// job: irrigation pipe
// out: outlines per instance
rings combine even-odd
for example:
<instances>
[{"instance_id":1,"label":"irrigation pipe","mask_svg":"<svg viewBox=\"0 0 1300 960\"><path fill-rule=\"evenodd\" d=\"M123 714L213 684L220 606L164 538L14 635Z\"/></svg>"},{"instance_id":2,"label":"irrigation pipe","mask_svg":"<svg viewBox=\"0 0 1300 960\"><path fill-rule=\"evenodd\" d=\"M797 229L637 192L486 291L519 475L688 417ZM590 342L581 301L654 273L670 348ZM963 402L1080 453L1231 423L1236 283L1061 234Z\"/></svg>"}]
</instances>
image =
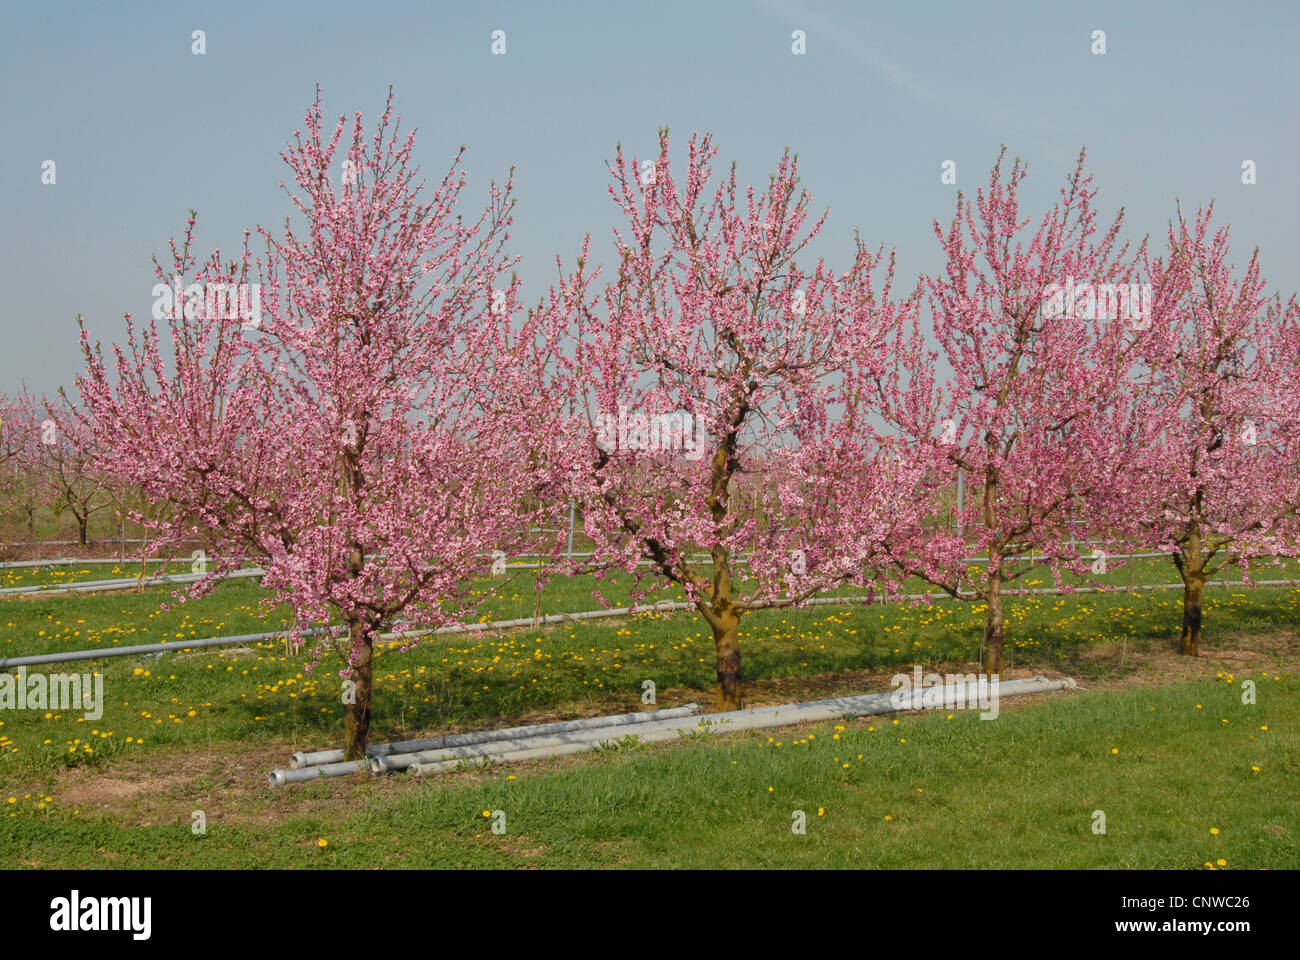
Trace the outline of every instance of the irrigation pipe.
<instances>
[{"instance_id":1,"label":"irrigation pipe","mask_svg":"<svg viewBox=\"0 0 1300 960\"><path fill-rule=\"evenodd\" d=\"M44 584L4 588L0 590L0 596L43 594L57 594L67 592L95 592L131 588L141 584L141 576L48 585ZM194 583L211 575L206 573L157 575L144 579L144 585L151 585L173 583ZM222 579L256 578L264 575L262 568L247 568L233 571L224 575Z\"/></svg>"},{"instance_id":2,"label":"irrigation pipe","mask_svg":"<svg viewBox=\"0 0 1300 960\"><path fill-rule=\"evenodd\" d=\"M668 719L693 715L701 709L695 702L681 707L567 721L562 721L431 738L410 740L371 745L366 748L366 754L371 757L381 757L431 750L445 747L450 748L557 733L590 728L643 722L649 719ZM326 750L313 752L296 752L290 759L290 769L340 762L344 759L343 750Z\"/></svg>"},{"instance_id":3,"label":"irrigation pipe","mask_svg":"<svg viewBox=\"0 0 1300 960\"><path fill-rule=\"evenodd\" d=\"M1106 559L1110 561L1148 559L1161 559L1168 560L1170 554L1159 552L1148 552L1144 553L1124 553L1106 554ZM541 569L552 564L520 562L516 561L505 564L507 569ZM686 561L706 563L711 562L712 558L709 554L684 555ZM988 557L977 556L961 558L960 563L969 564L988 564ZM595 556L590 551L577 553L566 553L559 555L569 560ZM738 565L747 565L751 563L750 558L742 555L732 559ZM654 560L639 560L636 566L657 566ZM528 554L519 554L519 560L550 555ZM606 567L606 563L588 563L578 565L584 567ZM1032 559L1022 555L1018 560ZM1013 562L1011 557L1007 557L1008 562ZM1082 556L1085 560L1093 558ZM1103 545L1105 541L1096 541Z\"/></svg>"},{"instance_id":4,"label":"irrigation pipe","mask_svg":"<svg viewBox=\"0 0 1300 960\"><path fill-rule=\"evenodd\" d=\"M293 782L301 782L322 777L342 776L368 769L367 760L334 763L288 770L278 769L272 771L268 778L271 786L278 786Z\"/></svg>"},{"instance_id":5,"label":"irrigation pipe","mask_svg":"<svg viewBox=\"0 0 1300 960\"><path fill-rule=\"evenodd\" d=\"M104 659L113 657L150 655L166 652L236 645L284 638L286 630L254 634L174 641L95 650L85 650L5 658L0 658L0 669L44 664ZM380 634L378 640L413 639L429 635L444 635L538 626L600 618L671 612L695 609L694 605L686 602L662 601L636 609L622 608L550 615L410 631ZM880 595L865 596L818 597L805 600L799 606L882 603L886 598ZM1127 587L1106 588L1082 587L1071 589L1068 593L1110 593L1119 594L1144 590L1183 589L1183 583L1157 585L1138 585L1131 589ZM1004 590L1003 596L1048 595L1066 595L1067 591L1051 588ZM946 600L948 595L928 593L901 595L887 599L894 603L929 600ZM1254 581L1250 588L1276 586L1296 588L1300 582L1289 580ZM324 631L317 628L303 630L301 635L310 636ZM964 600L975 599L970 595L963 595ZM1234 582L1228 586L1245 586Z\"/></svg>"},{"instance_id":6,"label":"irrigation pipe","mask_svg":"<svg viewBox=\"0 0 1300 960\"><path fill-rule=\"evenodd\" d=\"M51 663L57 663L104 659L114 657L151 655L163 652L231 646L281 638L287 631L238 635L116 647L95 651L87 650L5 658L0 658L0 669ZM322 632L318 627L302 631L303 635L313 635Z\"/></svg>"},{"instance_id":7,"label":"irrigation pipe","mask_svg":"<svg viewBox=\"0 0 1300 960\"><path fill-rule=\"evenodd\" d=\"M517 740L601 727L616 727L689 716L699 713L699 704L687 704L662 710L646 710L640 713L622 713L606 717L595 717L550 723L537 723L524 727L504 727L499 730L481 730L472 734L454 734L421 740L397 740L392 743L373 744L366 748L368 766L373 766L375 761L406 754L413 754L439 748L459 749L506 740ZM289 759L289 771L304 770L309 767L344 766L343 751L318 751L307 753L300 751ZM320 774L328 777L335 774Z\"/></svg>"},{"instance_id":8,"label":"irrigation pipe","mask_svg":"<svg viewBox=\"0 0 1300 960\"><path fill-rule=\"evenodd\" d=\"M0 562L0 569L6 569L40 567L51 566L97 565L115 564L122 565L146 563L187 563L191 562L189 558L180 558L176 559L135 557L129 558L92 558L56 557L45 560L33 560Z\"/></svg>"},{"instance_id":9,"label":"irrigation pipe","mask_svg":"<svg viewBox=\"0 0 1300 960\"><path fill-rule=\"evenodd\" d=\"M33 547L75 545L86 546L81 541L63 540L46 541L42 540L32 540L30 541L0 541L0 546L14 546ZM100 539L94 542L104 545L114 545L124 543L148 543L152 541L144 538L131 538L109 537Z\"/></svg>"},{"instance_id":10,"label":"irrigation pipe","mask_svg":"<svg viewBox=\"0 0 1300 960\"><path fill-rule=\"evenodd\" d=\"M108 648L101 650L86 650L5 658L0 658L0 670L13 667L127 656L149 655L164 652L236 645L283 638L288 631L281 630L261 633L183 640ZM633 613L631 608L616 609L549 615L538 618L525 618L379 634L377 640L413 639L429 635L446 635L486 631L499 628L513 628L605 617L627 616ZM636 609L636 613L685 609L694 609L692 604L663 601L654 605ZM302 630L301 635L310 637L326 631L322 627Z\"/></svg>"},{"instance_id":11,"label":"irrigation pipe","mask_svg":"<svg viewBox=\"0 0 1300 960\"><path fill-rule=\"evenodd\" d=\"M663 717L672 711L658 711L578 721L589 726L547 736L523 736L531 727L486 732L490 734L515 734L517 739L478 743L474 754L448 750L445 757L425 759L432 751L374 756L367 760L329 763L270 772L268 779L273 787L325 777L341 776L369 768L373 774L406 768L421 776L439 773L464 763L470 757L503 762L554 757L592 751L616 739L635 735L638 744L669 742L695 731L735 732L866 715L881 715L914 708L908 703L896 705L890 692L688 717ZM991 689L985 685L984 696L1011 696L1079 688L1072 678L1050 681L1040 675L1033 678L1001 682ZM955 698L960 689L963 703L978 703L979 682L950 688ZM629 715L641 722L608 725ZM606 724L598 727L592 722L604 720ZM615 730L623 736L610 737Z\"/></svg>"},{"instance_id":12,"label":"irrigation pipe","mask_svg":"<svg viewBox=\"0 0 1300 960\"><path fill-rule=\"evenodd\" d=\"M633 734L639 744L670 742L698 730L725 733L762 729L866 715L883 715L915 708L910 703L894 704L891 692L837 698L786 705L705 715L695 718L658 721L636 726ZM597 750L611 739L605 730L578 732L550 739L565 742L531 745L524 741L488 758L502 762L548 758ZM1034 678L1001 682L983 691L986 696L1013 696L1079 688L1072 678L1050 681L1041 675ZM419 776L441 773L465 762L461 757L413 764L408 768ZM961 690L965 703L976 703L979 691L977 682L950 688L955 692Z\"/></svg>"},{"instance_id":13,"label":"irrigation pipe","mask_svg":"<svg viewBox=\"0 0 1300 960\"><path fill-rule=\"evenodd\" d=\"M693 702L685 707L598 717L511 729L505 729L437 738L444 742L425 741L423 745L372 756L369 761L371 772L380 773L407 768L417 763L459 757L488 756L521 748L518 744L537 745L553 742L563 742L563 738L575 733L629 726L639 728L646 723L674 720L694 716L701 708Z\"/></svg>"}]
</instances>

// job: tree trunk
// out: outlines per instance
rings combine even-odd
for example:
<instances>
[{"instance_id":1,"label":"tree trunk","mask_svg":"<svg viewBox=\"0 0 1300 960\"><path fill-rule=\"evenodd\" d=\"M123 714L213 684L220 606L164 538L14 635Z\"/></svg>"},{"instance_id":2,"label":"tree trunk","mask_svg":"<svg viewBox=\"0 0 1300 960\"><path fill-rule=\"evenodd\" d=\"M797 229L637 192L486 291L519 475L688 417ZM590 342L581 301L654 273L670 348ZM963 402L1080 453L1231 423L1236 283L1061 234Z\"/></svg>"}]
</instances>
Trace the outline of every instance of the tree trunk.
<instances>
[{"instance_id":1,"label":"tree trunk","mask_svg":"<svg viewBox=\"0 0 1300 960\"><path fill-rule=\"evenodd\" d=\"M1180 654L1199 657L1199 644L1201 634L1203 591L1207 578L1205 572L1211 557L1204 552L1204 544L1199 523L1193 523L1189 529L1184 542L1173 556L1174 562L1184 584L1184 604L1180 643Z\"/></svg>"},{"instance_id":2,"label":"tree trunk","mask_svg":"<svg viewBox=\"0 0 1300 960\"><path fill-rule=\"evenodd\" d=\"M78 517L78 528L79 544L83 546L87 545L88 539L87 540L88 516L82 517Z\"/></svg>"},{"instance_id":3,"label":"tree trunk","mask_svg":"<svg viewBox=\"0 0 1300 960\"><path fill-rule=\"evenodd\" d=\"M997 502L998 480L996 471L987 470L984 479L983 502L983 517L986 531L992 536L987 549L988 557L986 597L987 604L983 672L990 677L1001 674L1003 663L1004 633L1004 619L1002 589L1004 559L1002 549L1005 544L996 533L998 522ZM995 438L990 432L985 434L985 444L991 447Z\"/></svg>"},{"instance_id":4,"label":"tree trunk","mask_svg":"<svg viewBox=\"0 0 1300 960\"><path fill-rule=\"evenodd\" d=\"M1001 673L1003 665L1004 635L1004 616L1001 575L1001 556L990 550L988 582L986 596L987 601L986 624L984 643L985 649L983 671L990 677Z\"/></svg>"},{"instance_id":5,"label":"tree trunk","mask_svg":"<svg viewBox=\"0 0 1300 960\"><path fill-rule=\"evenodd\" d=\"M716 691L716 708L719 713L741 709L741 661L738 629L740 618L733 610L726 610L719 617L719 625L713 629L717 662Z\"/></svg>"},{"instance_id":6,"label":"tree trunk","mask_svg":"<svg viewBox=\"0 0 1300 960\"><path fill-rule=\"evenodd\" d=\"M349 638L354 661L350 678L354 685L352 689L352 703L346 704L347 710L344 720L345 744L345 760L364 759L369 727L372 685L372 653L373 631L369 622L359 617L351 622L349 628Z\"/></svg>"},{"instance_id":7,"label":"tree trunk","mask_svg":"<svg viewBox=\"0 0 1300 960\"><path fill-rule=\"evenodd\" d=\"M1204 577L1197 575L1189 575L1185 577L1184 606L1180 645L1180 654L1199 657L1199 645L1201 636Z\"/></svg>"}]
</instances>

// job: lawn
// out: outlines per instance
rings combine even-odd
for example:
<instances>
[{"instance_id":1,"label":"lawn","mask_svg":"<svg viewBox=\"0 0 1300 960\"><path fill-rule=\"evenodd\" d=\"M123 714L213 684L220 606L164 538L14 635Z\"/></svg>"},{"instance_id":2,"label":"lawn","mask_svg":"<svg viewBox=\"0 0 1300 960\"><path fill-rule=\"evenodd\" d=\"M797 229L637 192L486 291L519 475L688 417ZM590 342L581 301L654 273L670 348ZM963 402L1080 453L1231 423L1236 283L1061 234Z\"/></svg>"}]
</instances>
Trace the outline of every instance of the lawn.
<instances>
[{"instance_id":1,"label":"lawn","mask_svg":"<svg viewBox=\"0 0 1300 960\"><path fill-rule=\"evenodd\" d=\"M1294 794L1300 767L1300 682L1259 673L1259 704L1242 705L1239 678L1134 689L1055 694L1007 709L992 723L971 713L906 715L894 721L872 718L648 748L629 743L592 757L452 773L436 780L317 782L295 791L219 790L223 761L210 757L210 773L162 781L111 813L21 797L0 836L0 852L9 863L50 867L634 867L665 868L896 867L1295 868L1300 862ZM205 811L206 833L193 833L194 811ZM793 833L795 811L804 811L806 833ZM1094 833L1098 810L1105 815L1105 834Z\"/></svg>"},{"instance_id":2,"label":"lawn","mask_svg":"<svg viewBox=\"0 0 1300 960\"><path fill-rule=\"evenodd\" d=\"M713 864L1201 866L1218 849L1232 866L1300 866L1294 843L1296 673L1300 589L1236 587L1212 591L1206 602L1208 656L1192 663L1169 654L1179 626L1180 598L1175 591L1020 597L1008 601L1010 675L1041 671L1081 678L1090 691L1004 704L1004 720L905 716L898 725L872 720L761 736L649 749L630 743L616 754L449 775L432 781L333 781L270 791L264 777L294 750L337 745L341 720L336 661L286 655L283 644L102 660L56 668L103 673L106 704L97 721L55 710L0 713L0 804L0 849L11 862L80 865L90 848L104 865L310 864L496 864L698 866ZM711 700L714 651L701 618L683 611L437 638L407 650L385 645L376 663L375 740L638 708L644 680L654 680L660 707ZM913 665L970 670L982 633L982 605L941 600L929 605L825 606L750 615L741 625L747 698L754 705L886 688L890 674ZM202 600L176 604L169 590L0 600L0 648L6 655L275 630L286 618L254 582L227 583ZM480 583L489 620L532 615L537 603L532 574L523 570L509 579ZM543 594L542 613L591 609L592 577L554 580ZM625 574L599 586L610 602L623 602L629 582ZM506 810L507 834L493 835L481 810ZM1239 686L1249 676L1260 684L1258 706L1242 705ZM192 811L207 810L210 830L201 840L190 832ZM1090 818L1098 808L1107 814L1107 836L1093 836ZM789 833L795 808L809 815L806 835Z\"/></svg>"}]
</instances>

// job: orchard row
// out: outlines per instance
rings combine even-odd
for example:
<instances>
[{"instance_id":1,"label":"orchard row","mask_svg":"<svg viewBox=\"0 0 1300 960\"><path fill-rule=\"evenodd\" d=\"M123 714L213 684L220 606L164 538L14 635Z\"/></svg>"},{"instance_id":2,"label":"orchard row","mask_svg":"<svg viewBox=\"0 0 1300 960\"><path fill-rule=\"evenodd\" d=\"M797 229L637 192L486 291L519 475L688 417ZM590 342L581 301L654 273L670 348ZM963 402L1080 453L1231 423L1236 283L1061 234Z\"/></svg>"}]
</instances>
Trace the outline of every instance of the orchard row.
<instances>
[{"instance_id":1,"label":"orchard row","mask_svg":"<svg viewBox=\"0 0 1300 960\"><path fill-rule=\"evenodd\" d=\"M1087 576L1092 551L1077 546L1078 531L1169 554L1186 584L1182 652L1199 652L1202 588L1225 565L1296 554L1300 500L1300 310L1267 288L1254 255L1239 270L1210 208L1175 216L1164 237L1124 243L1122 215L1102 223L1082 154L1052 207L1026 210L1019 199L1026 168L999 157L984 188L959 200L951 223L933 225L944 269L904 287L891 256L858 240L840 271L806 253L824 226L788 152L767 183L750 188L715 170L711 137L694 135L678 170L666 130L649 165L616 152L608 191L624 217L605 271L592 266L589 235L546 295L525 306L512 250L513 180L491 186L484 210L463 212L461 156L430 190L421 180L390 100L372 133L345 117L331 130L317 100L284 155L295 219L250 233L237 260L194 253L194 215L156 273L161 289L258 287L259 324L242 323L236 311L167 310L127 328L109 352L81 333L86 366L72 400L6 415L4 470L39 452L38 420L59 420L58 464L75 459L108 488L138 490L162 549L199 536L232 563L255 559L267 569L264 585L293 606L299 624L333 623L358 694L345 719L347 755L359 756L368 734L373 637L398 619L435 626L472 615L471 583L494 551L538 551L535 529L567 531L571 503L580 513L596 567L642 572L635 601L664 585L682 589L713 630L719 710L741 705L740 619L749 611L793 605L845 583L897 584L912 576L986 607L984 671L1002 669L1004 588L1035 564ZM562 533L541 547L555 572L566 568Z\"/></svg>"}]
</instances>

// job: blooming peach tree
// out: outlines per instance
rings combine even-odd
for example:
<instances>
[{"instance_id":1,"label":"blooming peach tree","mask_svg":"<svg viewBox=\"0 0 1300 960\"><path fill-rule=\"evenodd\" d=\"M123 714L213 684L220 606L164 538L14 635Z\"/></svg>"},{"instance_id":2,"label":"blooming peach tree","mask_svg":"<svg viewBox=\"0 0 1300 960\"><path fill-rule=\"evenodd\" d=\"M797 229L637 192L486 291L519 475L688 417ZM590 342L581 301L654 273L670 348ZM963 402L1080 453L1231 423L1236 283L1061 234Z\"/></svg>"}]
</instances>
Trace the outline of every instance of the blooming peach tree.
<instances>
[{"instance_id":1,"label":"blooming peach tree","mask_svg":"<svg viewBox=\"0 0 1300 960\"><path fill-rule=\"evenodd\" d=\"M45 402L43 411L46 417L42 422L42 465L40 481L45 489L44 499L53 506L56 516L67 510L76 522L78 543L85 546L89 540L89 524L92 516L110 504L109 476L98 464L102 459L94 449L98 439L92 427L64 397L59 403Z\"/></svg>"},{"instance_id":2,"label":"blooming peach tree","mask_svg":"<svg viewBox=\"0 0 1300 960\"><path fill-rule=\"evenodd\" d=\"M1129 501L1131 526L1152 547L1169 553L1185 587L1179 651L1192 657L1200 653L1205 585L1218 573L1235 564L1248 576L1250 560L1294 554L1300 498L1300 425L1296 417L1296 384L1300 379L1300 310L1293 296L1288 302L1268 295L1255 250L1242 271L1232 264L1227 226L1214 229L1212 204L1189 219L1181 211L1169 228L1164 255L1146 258L1144 270L1157 294L1152 317L1155 344L1149 377L1130 382L1129 403L1138 414L1161 426L1159 436L1145 445L1144 465Z\"/></svg>"},{"instance_id":3,"label":"blooming peach tree","mask_svg":"<svg viewBox=\"0 0 1300 960\"><path fill-rule=\"evenodd\" d=\"M81 333L88 368L78 383L90 421L111 455L102 465L173 508L158 534L163 546L197 535L212 543L214 568L194 592L211 589L216 577L249 558L265 567L264 586L293 607L295 640L319 623L317 656L333 646L343 661L346 757L363 756L370 723L373 644L378 633L394 625L434 627L458 620L473 606L472 580L486 572L491 551L518 548L550 497L536 446L560 408L541 375L550 346L517 307L518 283L505 249L512 213L511 185L490 187L490 202L478 217L464 218L456 204L466 180L458 158L430 195L412 162L414 134L401 135L390 92L388 105L369 138L357 113L344 149L345 116L330 134L323 123L319 96L283 157L292 174L287 191L299 216L276 234L259 228L266 252L254 258L246 231L241 256L224 262L219 250L201 262L191 255L193 215L181 244L172 243L169 270L158 264L155 315L141 324L127 317L125 344L113 348L111 361Z\"/></svg>"},{"instance_id":4,"label":"blooming peach tree","mask_svg":"<svg viewBox=\"0 0 1300 960\"><path fill-rule=\"evenodd\" d=\"M37 515L43 506L52 506L52 487L49 481L53 464L48 448L57 438L56 426L45 413L43 400L34 396L24 386L13 397L0 393L0 508L22 517L29 541L35 541Z\"/></svg>"},{"instance_id":5,"label":"blooming peach tree","mask_svg":"<svg viewBox=\"0 0 1300 960\"><path fill-rule=\"evenodd\" d=\"M596 271L588 274L589 238L575 270L553 291L550 315L572 323L577 343L565 378L573 409L566 466L599 570L621 568L634 575L633 600L641 602L654 590L679 587L711 627L716 653L716 701L719 711L741 706L740 622L749 611L798 605L822 590L849 582L865 583L880 573L881 544L907 525L920 507L911 494L917 478L913 463L879 439L870 422L868 387L884 368L887 331L916 304L891 301L893 264L888 263L882 284L873 277L881 259L860 244L847 271L838 275L822 262L798 262L826 220L809 218L810 195L799 186L797 159L785 154L765 189L740 188L735 170L713 183L712 161L717 152L708 136L690 138L684 175L673 174L667 131L662 131L655 160L629 164L620 148L612 164L610 193L627 222L615 232L616 274L595 292Z\"/></svg>"},{"instance_id":6,"label":"blooming peach tree","mask_svg":"<svg viewBox=\"0 0 1300 960\"><path fill-rule=\"evenodd\" d=\"M1100 234L1093 187L1081 154L1072 176L1032 233L1019 196L1028 169L1017 160L1008 174L1000 157L974 203L960 195L950 226L933 225L946 259L943 274L925 279L932 326L913 318L894 332L890 368L876 394L882 417L925 470L925 498L935 501L963 481L968 491L954 529L929 517L886 546L898 568L960 599L984 603L983 667L989 675L1002 671L1005 630L1004 588L1044 564L1060 587L1062 569L1087 575L1093 565L1090 549L1079 550L1075 540L1081 530L1105 531L1131 484L1124 452L1140 449L1133 432L1153 429L1123 405L1121 386L1132 371L1145 329L1143 292L1135 277L1136 260L1119 241L1123 212ZM968 566L963 557L983 558Z\"/></svg>"}]
</instances>

